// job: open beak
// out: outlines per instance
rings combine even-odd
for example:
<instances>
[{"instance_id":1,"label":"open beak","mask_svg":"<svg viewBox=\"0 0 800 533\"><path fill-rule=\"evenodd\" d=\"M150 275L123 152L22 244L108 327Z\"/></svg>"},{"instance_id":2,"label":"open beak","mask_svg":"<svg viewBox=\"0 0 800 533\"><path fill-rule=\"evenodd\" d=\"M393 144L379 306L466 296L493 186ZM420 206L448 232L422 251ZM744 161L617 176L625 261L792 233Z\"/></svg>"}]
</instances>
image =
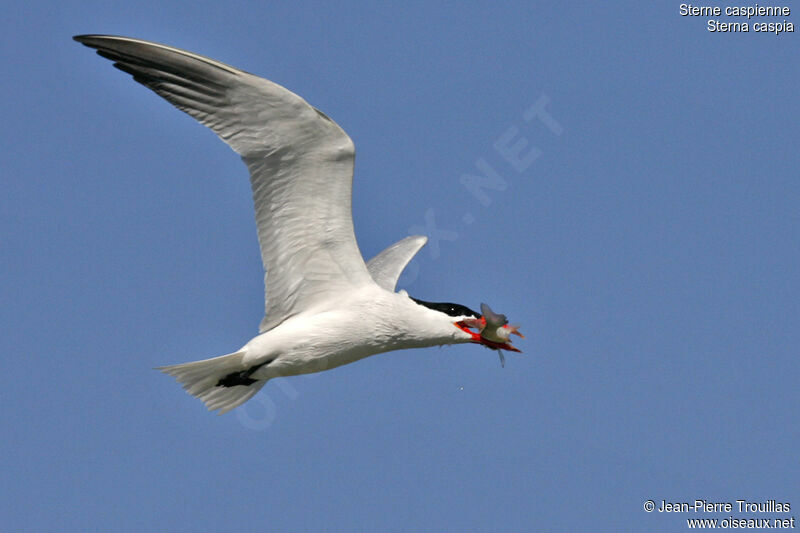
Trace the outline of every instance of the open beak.
<instances>
[{"instance_id":1,"label":"open beak","mask_svg":"<svg viewBox=\"0 0 800 533\"><path fill-rule=\"evenodd\" d=\"M482 345L495 350L505 350L519 353L523 353L508 342L500 342L486 338L481 333L486 326L486 321L484 317L474 318L454 323L457 327L472 337L471 342ZM525 337L518 331L518 326L512 326L504 325L503 328L509 328L509 334L515 334L523 338ZM471 328L478 329L478 332L473 331Z\"/></svg>"}]
</instances>

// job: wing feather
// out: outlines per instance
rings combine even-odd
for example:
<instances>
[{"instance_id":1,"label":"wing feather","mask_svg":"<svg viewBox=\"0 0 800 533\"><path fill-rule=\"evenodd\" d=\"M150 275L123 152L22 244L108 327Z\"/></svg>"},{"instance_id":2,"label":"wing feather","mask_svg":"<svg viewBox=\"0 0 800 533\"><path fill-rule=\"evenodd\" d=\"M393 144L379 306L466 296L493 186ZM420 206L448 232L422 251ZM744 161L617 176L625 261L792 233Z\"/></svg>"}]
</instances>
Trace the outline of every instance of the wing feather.
<instances>
[{"instance_id":1,"label":"wing feather","mask_svg":"<svg viewBox=\"0 0 800 533\"><path fill-rule=\"evenodd\" d=\"M386 290L394 292L399 278L406 266L416 254L426 243L428 239L424 236L409 236L385 249L366 263L369 272L376 284Z\"/></svg>"},{"instance_id":2,"label":"wing feather","mask_svg":"<svg viewBox=\"0 0 800 533\"><path fill-rule=\"evenodd\" d=\"M322 302L334 300L355 287L373 283L355 240L351 212L351 189L355 152L353 142L340 127L297 95L275 83L206 57L156 43L123 37L95 35L75 36L78 42L97 50L98 54L114 62L115 66L212 130L242 157L250 172L258 235L265 272L266 312L259 330L266 331L288 318Z\"/></svg>"}]
</instances>

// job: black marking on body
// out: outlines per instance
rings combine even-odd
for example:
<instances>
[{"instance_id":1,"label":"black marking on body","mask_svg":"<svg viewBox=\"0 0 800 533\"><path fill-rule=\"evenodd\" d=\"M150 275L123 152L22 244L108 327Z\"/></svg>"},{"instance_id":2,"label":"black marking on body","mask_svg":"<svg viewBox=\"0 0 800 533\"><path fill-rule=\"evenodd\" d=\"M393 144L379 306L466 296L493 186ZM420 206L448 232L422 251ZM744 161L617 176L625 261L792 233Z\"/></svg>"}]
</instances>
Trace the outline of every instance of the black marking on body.
<instances>
[{"instance_id":1,"label":"black marking on body","mask_svg":"<svg viewBox=\"0 0 800 533\"><path fill-rule=\"evenodd\" d=\"M256 379L252 379L250 376L256 371L262 367L273 361L271 360L255 365L245 370L236 372L232 372L219 379L215 386L231 387L241 385L248 386L259 381Z\"/></svg>"},{"instance_id":2,"label":"black marking on body","mask_svg":"<svg viewBox=\"0 0 800 533\"><path fill-rule=\"evenodd\" d=\"M412 297L411 299L416 303L436 311L441 312L453 317L467 316L471 316L475 318L480 318L480 315L476 312L463 305L452 303L435 303L423 301Z\"/></svg>"}]
</instances>

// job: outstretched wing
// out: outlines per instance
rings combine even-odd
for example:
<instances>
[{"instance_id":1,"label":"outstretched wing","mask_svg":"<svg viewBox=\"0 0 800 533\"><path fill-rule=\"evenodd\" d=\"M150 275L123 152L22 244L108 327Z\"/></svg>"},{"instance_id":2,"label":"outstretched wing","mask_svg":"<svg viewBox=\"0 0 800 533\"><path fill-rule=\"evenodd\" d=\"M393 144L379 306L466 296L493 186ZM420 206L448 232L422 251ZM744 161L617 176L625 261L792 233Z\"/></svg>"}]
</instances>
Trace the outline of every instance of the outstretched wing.
<instances>
[{"instance_id":1,"label":"outstretched wing","mask_svg":"<svg viewBox=\"0 0 800 533\"><path fill-rule=\"evenodd\" d=\"M289 90L267 80L199 55L151 42L116 36L84 35L75 37L76 41L95 49L99 55L114 61L114 65L211 129L243 158L250 171L258 234L265 273L266 315L260 326L262 332L323 301L336 298L358 286L373 283L356 243L351 217L351 188L355 153L352 141L338 125Z\"/></svg>"},{"instance_id":2,"label":"outstretched wing","mask_svg":"<svg viewBox=\"0 0 800 533\"><path fill-rule=\"evenodd\" d=\"M424 236L409 236L385 249L367 262L368 271L377 285L386 290L394 292L399 278L406 266L416 254L426 243L428 239Z\"/></svg>"}]
</instances>

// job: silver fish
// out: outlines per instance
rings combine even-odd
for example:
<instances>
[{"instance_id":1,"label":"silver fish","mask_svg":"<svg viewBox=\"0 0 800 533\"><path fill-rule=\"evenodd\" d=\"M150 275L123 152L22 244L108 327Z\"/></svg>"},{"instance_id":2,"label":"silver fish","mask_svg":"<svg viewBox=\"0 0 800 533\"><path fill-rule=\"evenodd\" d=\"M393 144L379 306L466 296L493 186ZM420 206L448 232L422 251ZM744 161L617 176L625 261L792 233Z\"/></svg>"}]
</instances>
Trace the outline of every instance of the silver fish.
<instances>
[{"instance_id":1,"label":"silver fish","mask_svg":"<svg viewBox=\"0 0 800 533\"><path fill-rule=\"evenodd\" d=\"M501 348L512 351L520 351L510 345L509 338L513 333L523 338L525 337L518 331L519 325L509 325L506 315L495 313L487 304L483 303L481 305L482 320L481 337L496 344L502 368L505 364L505 358Z\"/></svg>"}]
</instances>

